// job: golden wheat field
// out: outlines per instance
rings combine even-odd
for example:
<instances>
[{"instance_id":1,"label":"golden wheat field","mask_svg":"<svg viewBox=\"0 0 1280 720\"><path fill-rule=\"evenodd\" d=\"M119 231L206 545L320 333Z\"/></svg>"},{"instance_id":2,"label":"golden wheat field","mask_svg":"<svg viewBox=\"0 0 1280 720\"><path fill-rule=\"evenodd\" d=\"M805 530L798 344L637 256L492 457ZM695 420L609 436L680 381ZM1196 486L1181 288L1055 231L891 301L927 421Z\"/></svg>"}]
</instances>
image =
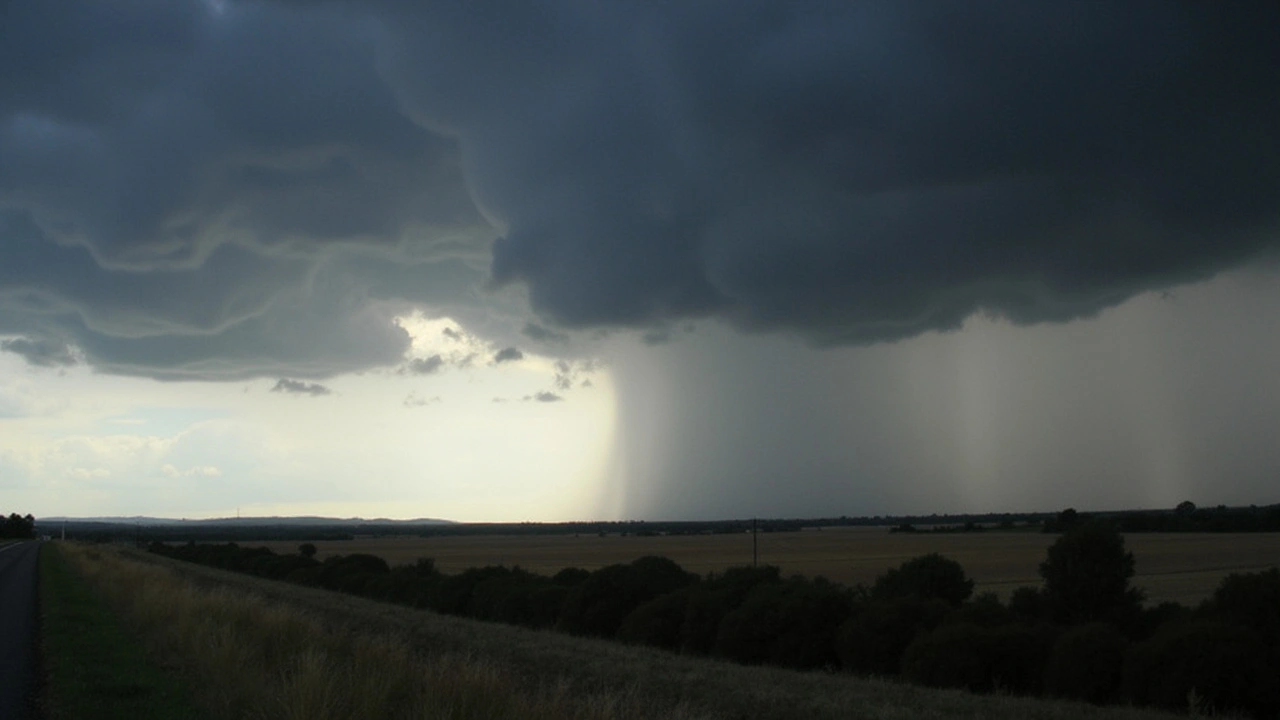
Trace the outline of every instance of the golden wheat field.
<instances>
[{"instance_id":1,"label":"golden wheat field","mask_svg":"<svg viewBox=\"0 0 1280 720\"><path fill-rule=\"evenodd\" d=\"M759 563L779 566L784 574L821 575L838 582L871 584L880 573L916 556L936 551L959 562L976 584L976 592L994 591L1005 599L1015 587L1039 584L1037 569L1056 536L1031 532L997 532L958 534L891 534L884 528L841 528L758 534ZM515 565L540 574L551 574L565 567L592 569L615 563L625 563L649 554L669 557L687 570L702 574L752 562L751 534L668 536L581 535L520 535L412 537L374 537L316 543L321 559L333 554L368 553L382 557L394 565L432 557L441 571L452 573L481 565ZM1280 566L1280 533L1226 534L1154 533L1126 535L1126 545L1136 558L1135 584L1146 591L1149 602L1173 601L1191 605L1207 597L1226 575ZM262 543L279 553L296 552L297 542Z\"/></svg>"}]
</instances>

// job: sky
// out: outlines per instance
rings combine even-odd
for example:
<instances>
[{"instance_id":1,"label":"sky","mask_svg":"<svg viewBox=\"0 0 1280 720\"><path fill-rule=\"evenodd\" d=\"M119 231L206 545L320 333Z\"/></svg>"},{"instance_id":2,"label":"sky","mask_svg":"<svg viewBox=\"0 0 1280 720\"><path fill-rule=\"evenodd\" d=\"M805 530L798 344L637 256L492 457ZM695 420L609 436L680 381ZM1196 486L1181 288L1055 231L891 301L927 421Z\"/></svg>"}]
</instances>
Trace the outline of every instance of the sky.
<instances>
[{"instance_id":1,"label":"sky","mask_svg":"<svg viewBox=\"0 0 1280 720\"><path fill-rule=\"evenodd\" d=\"M1126 0L1122 3L693 0L675 3L154 0L81 2L71 11L36 0L0 4L0 511L73 516L315 515L496 521L798 517L1133 508L1280 503L1280 126L1279 4Z\"/></svg>"}]
</instances>

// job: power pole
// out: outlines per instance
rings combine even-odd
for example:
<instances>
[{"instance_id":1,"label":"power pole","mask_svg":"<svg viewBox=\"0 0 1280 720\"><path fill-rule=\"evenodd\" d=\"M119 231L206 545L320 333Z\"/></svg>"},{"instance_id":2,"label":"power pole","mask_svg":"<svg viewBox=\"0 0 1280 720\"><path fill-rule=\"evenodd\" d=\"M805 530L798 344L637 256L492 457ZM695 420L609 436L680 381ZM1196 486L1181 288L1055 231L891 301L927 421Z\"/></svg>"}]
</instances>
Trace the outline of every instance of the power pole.
<instances>
[{"instance_id":1,"label":"power pole","mask_svg":"<svg viewBox=\"0 0 1280 720\"><path fill-rule=\"evenodd\" d=\"M753 568L758 567L758 537L757 518L753 517L752 526L753 548Z\"/></svg>"}]
</instances>

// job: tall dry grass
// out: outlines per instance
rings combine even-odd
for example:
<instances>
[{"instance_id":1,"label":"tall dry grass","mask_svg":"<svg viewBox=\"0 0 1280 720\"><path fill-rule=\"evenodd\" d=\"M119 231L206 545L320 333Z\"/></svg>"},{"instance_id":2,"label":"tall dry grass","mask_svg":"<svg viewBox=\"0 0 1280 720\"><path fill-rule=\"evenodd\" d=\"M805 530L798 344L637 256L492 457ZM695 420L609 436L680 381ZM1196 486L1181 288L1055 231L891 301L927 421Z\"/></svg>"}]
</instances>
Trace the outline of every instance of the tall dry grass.
<instances>
[{"instance_id":1,"label":"tall dry grass","mask_svg":"<svg viewBox=\"0 0 1280 720\"><path fill-rule=\"evenodd\" d=\"M390 634L345 628L300 608L227 587L193 582L168 568L131 560L109 549L64 544L63 551L75 568L97 587L164 660L191 680L193 694L215 717L282 720L373 720L526 718L533 720L640 720L648 718L692 718L698 716L681 706L661 705L627 687L585 693L564 683L528 682L485 659L453 651L425 652Z\"/></svg>"}]
</instances>

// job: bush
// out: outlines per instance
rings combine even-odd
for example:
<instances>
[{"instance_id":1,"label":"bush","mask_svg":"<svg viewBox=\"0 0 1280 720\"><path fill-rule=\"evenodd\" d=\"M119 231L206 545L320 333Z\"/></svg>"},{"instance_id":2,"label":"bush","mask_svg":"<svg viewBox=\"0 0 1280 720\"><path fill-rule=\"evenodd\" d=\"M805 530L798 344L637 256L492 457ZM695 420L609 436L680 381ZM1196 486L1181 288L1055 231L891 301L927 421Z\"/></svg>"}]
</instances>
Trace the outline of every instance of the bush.
<instances>
[{"instance_id":1,"label":"bush","mask_svg":"<svg viewBox=\"0 0 1280 720\"><path fill-rule=\"evenodd\" d=\"M984 627L997 627L1009 624L1018 619L1006 606L1002 604L996 594L987 592L967 602L948 616L947 622L968 623Z\"/></svg>"},{"instance_id":2,"label":"bush","mask_svg":"<svg viewBox=\"0 0 1280 720\"><path fill-rule=\"evenodd\" d=\"M486 618L489 608L480 609L480 615L476 615L477 609L473 607L473 596L478 586L490 579L503 577L511 573L506 567L498 566L477 567L469 568L455 575L443 577L434 584L430 598L430 607L439 613Z\"/></svg>"},{"instance_id":3,"label":"bush","mask_svg":"<svg viewBox=\"0 0 1280 720\"><path fill-rule=\"evenodd\" d=\"M838 666L839 660L833 640L836 630L849 616L852 603L850 591L820 578L812 580L794 578L783 583L766 583L757 586L737 609L726 615L720 624L714 647L715 654L743 663L769 663L792 668L807 669Z\"/></svg>"},{"instance_id":4,"label":"bush","mask_svg":"<svg viewBox=\"0 0 1280 720\"><path fill-rule=\"evenodd\" d=\"M836 647L844 669L863 675L891 676L898 674L902 653L919 635L929 632L938 626L949 611L948 605L940 600L874 601L854 610L853 615L837 630Z\"/></svg>"},{"instance_id":5,"label":"bush","mask_svg":"<svg viewBox=\"0 0 1280 720\"><path fill-rule=\"evenodd\" d=\"M1047 653L1047 643L1044 635L1027 626L1006 626L986 628L967 623L943 625L930 633L920 636L904 651L901 661L902 675L911 681L935 687L956 687L978 692L990 692L998 689L1027 694L1039 691Z\"/></svg>"},{"instance_id":6,"label":"bush","mask_svg":"<svg viewBox=\"0 0 1280 720\"><path fill-rule=\"evenodd\" d=\"M681 629L681 649L685 652L708 655L713 649L720 624L728 614L739 607L757 586L782 583L779 567L771 566L729 568L719 575L709 575L706 580L692 587Z\"/></svg>"},{"instance_id":7,"label":"bush","mask_svg":"<svg viewBox=\"0 0 1280 720\"><path fill-rule=\"evenodd\" d=\"M1047 598L1042 590L1038 588L1024 586L1016 589L1012 592L1008 605L1009 612L1016 618L1027 621L1046 620L1051 617L1051 612Z\"/></svg>"},{"instance_id":8,"label":"bush","mask_svg":"<svg viewBox=\"0 0 1280 720\"><path fill-rule=\"evenodd\" d=\"M1231 574L1218 587L1207 607L1210 612L1225 620L1246 625L1256 632L1259 638L1274 651L1280 648L1280 569L1273 568L1267 571L1255 573Z\"/></svg>"},{"instance_id":9,"label":"bush","mask_svg":"<svg viewBox=\"0 0 1280 720\"><path fill-rule=\"evenodd\" d=\"M573 567L567 567L557 572L552 578L552 582L557 585L565 587L574 587L583 583L591 576L591 572L584 569Z\"/></svg>"},{"instance_id":10,"label":"bush","mask_svg":"<svg viewBox=\"0 0 1280 720\"><path fill-rule=\"evenodd\" d=\"M596 571L570 591L564 602L558 625L562 629L575 634L611 637L616 634L624 618L643 603L651 599L686 586L696 581L696 576L686 572L670 559L650 556L639 559L628 565L611 565Z\"/></svg>"},{"instance_id":11,"label":"bush","mask_svg":"<svg viewBox=\"0 0 1280 720\"><path fill-rule=\"evenodd\" d=\"M954 607L960 606L972 594L973 582L967 578L961 565L936 553L932 553L908 561L880 576L870 590L873 598L886 600L912 598L923 600L938 599Z\"/></svg>"},{"instance_id":12,"label":"bush","mask_svg":"<svg viewBox=\"0 0 1280 720\"><path fill-rule=\"evenodd\" d=\"M1056 696L1083 700L1096 704L1104 704L1118 699L1123 677L1123 666L1128 642L1122 632L1111 624L1096 622L1070 628L1061 634L1053 645L1045 670L1044 685L1046 693Z\"/></svg>"},{"instance_id":13,"label":"bush","mask_svg":"<svg viewBox=\"0 0 1280 720\"><path fill-rule=\"evenodd\" d=\"M1215 621L1194 621L1167 626L1150 639L1131 646L1124 663L1124 686L1131 699L1138 703L1176 709L1186 709L1189 697L1201 698L1204 709L1220 713L1247 711L1257 717L1275 717L1280 711L1280 703L1275 682L1280 670L1269 660L1265 646L1249 628Z\"/></svg>"},{"instance_id":14,"label":"bush","mask_svg":"<svg viewBox=\"0 0 1280 720\"><path fill-rule=\"evenodd\" d=\"M912 682L933 687L955 687L977 691L990 682L980 653L979 639L984 630L974 625L961 623L941 627L931 632L919 635L903 652L900 663L902 676Z\"/></svg>"},{"instance_id":15,"label":"bush","mask_svg":"<svg viewBox=\"0 0 1280 720\"><path fill-rule=\"evenodd\" d=\"M621 641L673 650L680 648L682 627L686 616L692 588L686 588L651 599L640 605L625 617L616 635Z\"/></svg>"},{"instance_id":16,"label":"bush","mask_svg":"<svg viewBox=\"0 0 1280 720\"><path fill-rule=\"evenodd\" d=\"M1136 622L1129 633L1129 640L1134 641L1144 640L1152 636L1164 626L1191 619L1191 610L1180 604L1169 600L1153 607L1144 607L1138 617Z\"/></svg>"}]
</instances>

